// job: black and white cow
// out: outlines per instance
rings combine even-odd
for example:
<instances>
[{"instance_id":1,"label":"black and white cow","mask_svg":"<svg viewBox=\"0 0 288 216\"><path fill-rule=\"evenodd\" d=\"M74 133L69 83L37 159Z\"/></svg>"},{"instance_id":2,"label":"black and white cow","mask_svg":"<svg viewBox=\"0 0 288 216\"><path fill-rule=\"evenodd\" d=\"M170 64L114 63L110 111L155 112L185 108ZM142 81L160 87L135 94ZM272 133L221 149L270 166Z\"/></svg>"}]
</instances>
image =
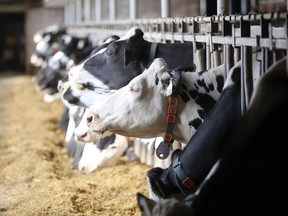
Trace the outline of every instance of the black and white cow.
<instances>
[{"instance_id":1,"label":"black and white cow","mask_svg":"<svg viewBox=\"0 0 288 216\"><path fill-rule=\"evenodd\" d=\"M89 128L98 133L102 133L108 130L112 132L126 136L142 138L162 137L166 131L166 114L169 97L172 93L173 84L170 80L172 75L167 72L168 68L166 63L163 58L158 58L153 61L150 67L141 74L136 77L127 85L120 89L106 95L103 101L95 104L89 108L91 114L87 119ZM183 72L181 78L179 85L179 93L176 97L178 98L178 110L173 132L174 139L185 144L188 142L192 135L201 124L220 96L224 82L224 65L205 71L199 72Z\"/></svg>"},{"instance_id":2,"label":"black and white cow","mask_svg":"<svg viewBox=\"0 0 288 216\"><path fill-rule=\"evenodd\" d=\"M109 133L104 134L100 136L94 133L95 134L90 133L86 130L85 134L82 133L82 135L77 137L77 132L76 127L79 127L81 117L84 115L85 117L85 108L80 106L75 105L70 103L66 100L62 98L65 105L69 111L69 125L66 134L67 152L69 156L73 157L72 168L77 169L89 173L100 169L104 167L115 165L126 150L128 146L128 142L126 138L122 136ZM68 90L68 81L66 77L58 83L58 87L59 91L63 94ZM118 39L118 37L113 35L105 40L105 42ZM82 128L78 129L78 133L81 133L81 129ZM96 49L92 52L97 52L97 47ZM92 102L96 98L91 98ZM99 95L100 98L103 95ZM87 129L87 123L86 126Z\"/></svg>"},{"instance_id":3,"label":"black and white cow","mask_svg":"<svg viewBox=\"0 0 288 216\"><path fill-rule=\"evenodd\" d=\"M174 199L166 199L156 202L140 194L137 194L138 204L143 216L150 216L154 215L165 216L173 215L173 211L180 208L184 210L183 215L210 215L214 214L229 215L246 215L250 214L261 215L285 215L288 213L286 204L288 189L288 181L286 173L288 162L287 156L288 152L287 143L287 128L283 122L288 122L288 88L287 65L287 57L273 64L264 75L259 79L259 83L253 93L252 99L247 111L234 125L228 134L220 134L216 141L220 145L225 146L217 161L206 178L200 185L196 192L187 196L182 202ZM199 127L198 131L202 130L205 127ZM214 122L215 128L217 127L217 122ZM219 115L216 112L212 115Z\"/></svg>"},{"instance_id":4,"label":"black and white cow","mask_svg":"<svg viewBox=\"0 0 288 216\"><path fill-rule=\"evenodd\" d=\"M72 68L69 72L69 80L71 88L63 97L77 105L83 106L84 103L79 99L84 93L86 96L88 91L93 91L99 94L100 93L107 92L113 89L118 89L127 84L130 80L143 72L145 68L148 68L154 59L159 57L164 58L168 65L168 68L174 69L180 65L184 65L191 64L193 60L193 48L192 43L177 43L173 44L155 43L150 42L144 39L142 30L136 27L133 27L122 37L118 40L103 44L99 51L78 65Z\"/></svg>"}]
</instances>

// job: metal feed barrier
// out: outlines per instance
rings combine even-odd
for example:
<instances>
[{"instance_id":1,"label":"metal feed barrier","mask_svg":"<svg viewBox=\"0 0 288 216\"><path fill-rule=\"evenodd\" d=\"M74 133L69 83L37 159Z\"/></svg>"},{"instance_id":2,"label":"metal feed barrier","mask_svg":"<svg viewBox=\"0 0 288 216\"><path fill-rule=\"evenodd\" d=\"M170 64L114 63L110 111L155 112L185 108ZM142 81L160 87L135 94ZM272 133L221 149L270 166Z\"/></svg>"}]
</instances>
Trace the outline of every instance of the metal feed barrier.
<instances>
[{"instance_id":1,"label":"metal feed barrier","mask_svg":"<svg viewBox=\"0 0 288 216\"><path fill-rule=\"evenodd\" d=\"M229 70L237 61L242 60L241 75L242 82L241 91L241 107L243 114L249 104L255 83L260 76L265 73L268 68L278 60L287 55L288 43L288 30L287 25L288 19L287 12L274 12L272 13L259 14L231 15L224 16L218 15L209 17L203 16L195 17L173 18L168 18L125 20L104 21L68 25L68 31L73 34L90 34L91 38L96 41L109 35L113 34L124 35L128 29L134 26L138 26L143 30L145 38L153 42L172 43L193 43L194 55L190 58L196 65L199 70L204 70L209 69L224 63L226 75ZM167 167L170 163L170 157L162 161L154 156L155 152L155 148L160 142L158 137L157 139L144 140L135 142L135 153L142 163L154 166ZM178 142L177 149L182 146Z\"/></svg>"}]
</instances>

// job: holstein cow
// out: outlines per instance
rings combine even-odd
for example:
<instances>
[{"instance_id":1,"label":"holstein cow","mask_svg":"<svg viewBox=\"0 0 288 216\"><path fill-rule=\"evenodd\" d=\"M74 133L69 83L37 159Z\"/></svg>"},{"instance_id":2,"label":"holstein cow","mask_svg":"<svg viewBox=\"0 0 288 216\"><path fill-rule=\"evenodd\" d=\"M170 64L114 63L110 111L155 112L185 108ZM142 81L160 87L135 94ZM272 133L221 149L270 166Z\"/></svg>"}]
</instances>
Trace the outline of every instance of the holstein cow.
<instances>
[{"instance_id":1,"label":"holstein cow","mask_svg":"<svg viewBox=\"0 0 288 216\"><path fill-rule=\"evenodd\" d=\"M157 202L147 198L141 194L137 195L138 204L143 216L153 215L168 216L180 208L184 211L182 215L212 215L216 214L227 215L285 215L288 213L286 204L288 189L288 179L286 173L288 161L287 156L288 152L287 143L287 127L283 126L283 122L288 122L288 92L287 57L273 64L264 75L260 78L257 86L253 93L252 99L247 111L234 125L228 134L214 134L220 137L215 141L220 145L225 146L217 161L206 178L200 185L196 192L187 196L182 202L174 199L164 199ZM206 135L205 127L199 127L198 132L203 131ZM213 112L213 116L220 113ZM219 126L214 122L215 128ZM184 163L190 163L189 160Z\"/></svg>"},{"instance_id":2,"label":"holstein cow","mask_svg":"<svg viewBox=\"0 0 288 216\"><path fill-rule=\"evenodd\" d=\"M168 68L174 69L180 65L185 65L190 64L193 60L193 48L192 43L177 43L173 44L155 43L144 40L142 30L136 27L133 27L122 37L119 40L108 43L102 45L101 49L93 55L78 65L72 68L69 72L69 82L74 89L78 89L78 94L85 94L89 91L93 91L97 93L107 92L112 89L118 89L128 84L130 80L143 72L145 68L148 68L154 59L159 57L164 58L168 65ZM73 104L77 104L77 100L80 96L76 96L73 98L74 93L71 87L71 91L66 93L64 96L68 100L73 100ZM69 93L71 97L67 97Z\"/></svg>"},{"instance_id":3,"label":"holstein cow","mask_svg":"<svg viewBox=\"0 0 288 216\"><path fill-rule=\"evenodd\" d=\"M87 119L89 128L98 133L102 133L108 130L112 132L126 136L145 138L163 136L166 131L165 125L167 124L166 117L169 96L171 96L175 87L179 89L174 98L178 98L178 109L174 126L173 131L173 138L185 144L188 142L192 135L201 124L206 116L218 99L222 90L224 82L224 65L205 71L199 72L183 72L181 76L181 80L176 86L170 81L177 77L177 71L175 75L168 73L167 63L161 58L157 58L142 74L134 78L127 86L106 95L102 103L97 103L89 108L91 114Z\"/></svg>"}]
</instances>

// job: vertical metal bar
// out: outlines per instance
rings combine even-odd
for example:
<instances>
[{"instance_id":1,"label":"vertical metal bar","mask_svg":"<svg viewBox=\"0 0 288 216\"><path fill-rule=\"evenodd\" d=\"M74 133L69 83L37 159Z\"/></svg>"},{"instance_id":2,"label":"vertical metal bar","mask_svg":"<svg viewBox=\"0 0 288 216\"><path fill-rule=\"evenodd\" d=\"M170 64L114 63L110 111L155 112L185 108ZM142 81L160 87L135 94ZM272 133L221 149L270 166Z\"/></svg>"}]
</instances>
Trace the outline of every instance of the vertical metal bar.
<instances>
[{"instance_id":1,"label":"vertical metal bar","mask_svg":"<svg viewBox=\"0 0 288 216\"><path fill-rule=\"evenodd\" d=\"M210 43L206 43L206 70L211 69L211 56L210 47Z\"/></svg>"},{"instance_id":2,"label":"vertical metal bar","mask_svg":"<svg viewBox=\"0 0 288 216\"><path fill-rule=\"evenodd\" d=\"M250 12L250 0L242 0L241 3L241 10L242 14L246 14Z\"/></svg>"},{"instance_id":3,"label":"vertical metal bar","mask_svg":"<svg viewBox=\"0 0 288 216\"><path fill-rule=\"evenodd\" d=\"M82 0L76 0L76 5L75 9L76 15L76 20L74 21L78 22L81 22L82 20Z\"/></svg>"},{"instance_id":4,"label":"vertical metal bar","mask_svg":"<svg viewBox=\"0 0 288 216\"><path fill-rule=\"evenodd\" d=\"M101 5L102 1L101 3L102 0L95 0L95 21L101 21L102 17L102 3Z\"/></svg>"},{"instance_id":5,"label":"vertical metal bar","mask_svg":"<svg viewBox=\"0 0 288 216\"><path fill-rule=\"evenodd\" d=\"M244 77L243 78L244 82L245 98L245 108L247 108L250 102L251 97L253 90L253 84L252 65L252 47L250 47L244 46L243 49L244 58L242 58L244 73L243 72Z\"/></svg>"},{"instance_id":6,"label":"vertical metal bar","mask_svg":"<svg viewBox=\"0 0 288 216\"><path fill-rule=\"evenodd\" d=\"M162 18L166 18L171 16L170 4L170 0L161 0L161 16Z\"/></svg>"},{"instance_id":7,"label":"vertical metal bar","mask_svg":"<svg viewBox=\"0 0 288 216\"><path fill-rule=\"evenodd\" d=\"M91 11L90 0L85 0L84 3L84 21L87 22L91 21L91 13L90 13Z\"/></svg>"},{"instance_id":8,"label":"vertical metal bar","mask_svg":"<svg viewBox=\"0 0 288 216\"><path fill-rule=\"evenodd\" d=\"M229 1L227 0L217 0L217 15L224 15L228 14L229 8Z\"/></svg>"},{"instance_id":9,"label":"vertical metal bar","mask_svg":"<svg viewBox=\"0 0 288 216\"><path fill-rule=\"evenodd\" d=\"M251 58L250 51L251 47L245 47L243 44L241 47L241 108L242 114L246 112L250 97L249 94L250 89L249 83L246 78L250 76L246 74L250 71L253 71L248 69L251 67L251 62L249 63L249 57L251 61ZM240 31L241 37L250 37L250 25L249 21L244 21L241 17L240 24Z\"/></svg>"},{"instance_id":10,"label":"vertical metal bar","mask_svg":"<svg viewBox=\"0 0 288 216\"><path fill-rule=\"evenodd\" d=\"M130 19L135 19L138 17L137 2L138 4L137 0L129 0L129 5Z\"/></svg>"},{"instance_id":11,"label":"vertical metal bar","mask_svg":"<svg viewBox=\"0 0 288 216\"><path fill-rule=\"evenodd\" d=\"M109 0L109 16L110 20L115 20L116 16L116 7L115 0Z\"/></svg>"}]
</instances>

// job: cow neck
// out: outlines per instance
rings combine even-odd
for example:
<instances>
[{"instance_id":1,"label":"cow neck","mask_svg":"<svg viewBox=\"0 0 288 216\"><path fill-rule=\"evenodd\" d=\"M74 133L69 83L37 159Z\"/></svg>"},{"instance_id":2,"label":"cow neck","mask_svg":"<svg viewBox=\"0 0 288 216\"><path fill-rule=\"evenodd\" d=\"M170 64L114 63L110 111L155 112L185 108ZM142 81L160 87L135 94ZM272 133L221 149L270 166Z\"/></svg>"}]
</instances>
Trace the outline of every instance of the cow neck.
<instances>
[{"instance_id":1,"label":"cow neck","mask_svg":"<svg viewBox=\"0 0 288 216\"><path fill-rule=\"evenodd\" d=\"M167 124L165 133L164 134L164 139L159 145L156 150L156 154L159 159L166 159L169 155L172 145L174 141L173 136L173 131L177 116L178 104L178 96L180 92L180 83L181 73L176 72L174 76L171 75L172 87L172 93L168 98L168 103L166 116L166 120Z\"/></svg>"},{"instance_id":2,"label":"cow neck","mask_svg":"<svg viewBox=\"0 0 288 216\"><path fill-rule=\"evenodd\" d=\"M158 43L151 43L149 54L149 57L148 62L151 64L154 60L156 56L157 49Z\"/></svg>"}]
</instances>

